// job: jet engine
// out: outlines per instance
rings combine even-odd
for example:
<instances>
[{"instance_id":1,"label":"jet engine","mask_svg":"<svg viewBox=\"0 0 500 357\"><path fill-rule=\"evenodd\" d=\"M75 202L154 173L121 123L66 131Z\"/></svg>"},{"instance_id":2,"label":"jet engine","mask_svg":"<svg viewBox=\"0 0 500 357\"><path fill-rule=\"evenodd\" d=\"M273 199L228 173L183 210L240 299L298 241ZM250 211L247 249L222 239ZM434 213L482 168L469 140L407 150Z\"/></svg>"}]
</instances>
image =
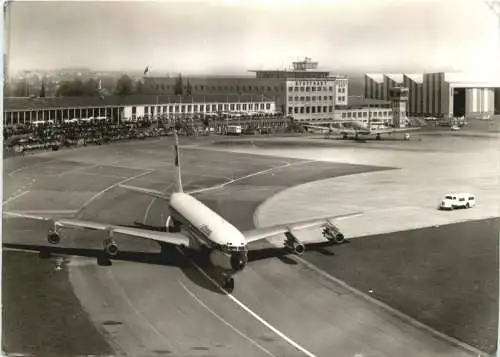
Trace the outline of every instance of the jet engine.
<instances>
[{"instance_id":1,"label":"jet engine","mask_svg":"<svg viewBox=\"0 0 500 357\"><path fill-rule=\"evenodd\" d=\"M345 237L344 236L337 227L330 223L323 225L323 229L322 234L328 241L333 242L337 244L343 243L345 241Z\"/></svg>"},{"instance_id":2,"label":"jet engine","mask_svg":"<svg viewBox=\"0 0 500 357\"><path fill-rule=\"evenodd\" d=\"M297 255L302 255L305 251L305 245L292 235L292 234L288 232L284 234L287 238L284 244L286 249L287 249L291 252Z\"/></svg>"},{"instance_id":3,"label":"jet engine","mask_svg":"<svg viewBox=\"0 0 500 357\"><path fill-rule=\"evenodd\" d=\"M113 239L108 239L104 241L103 246L104 244L104 249L107 254L111 256L116 256L118 253L118 247L116 243Z\"/></svg>"},{"instance_id":4,"label":"jet engine","mask_svg":"<svg viewBox=\"0 0 500 357\"><path fill-rule=\"evenodd\" d=\"M48 233L47 239L50 244L58 244L61 240L61 235L55 230L50 229Z\"/></svg>"}]
</instances>

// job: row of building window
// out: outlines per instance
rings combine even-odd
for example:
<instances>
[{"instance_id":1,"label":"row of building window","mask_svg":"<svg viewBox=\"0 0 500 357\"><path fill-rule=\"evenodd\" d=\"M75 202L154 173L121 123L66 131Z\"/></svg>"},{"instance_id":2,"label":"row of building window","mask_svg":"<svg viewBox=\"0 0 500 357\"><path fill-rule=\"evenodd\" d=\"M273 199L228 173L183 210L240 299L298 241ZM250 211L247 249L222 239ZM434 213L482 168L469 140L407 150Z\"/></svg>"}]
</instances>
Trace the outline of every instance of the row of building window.
<instances>
[{"instance_id":1,"label":"row of building window","mask_svg":"<svg viewBox=\"0 0 500 357\"><path fill-rule=\"evenodd\" d=\"M346 93L346 88L339 88L337 89L338 93Z\"/></svg>"},{"instance_id":2,"label":"row of building window","mask_svg":"<svg viewBox=\"0 0 500 357\"><path fill-rule=\"evenodd\" d=\"M322 85L320 86L326 85L329 83L326 81L298 81L294 83L293 82L288 84L299 86L316 85Z\"/></svg>"},{"instance_id":3,"label":"row of building window","mask_svg":"<svg viewBox=\"0 0 500 357\"><path fill-rule=\"evenodd\" d=\"M354 112L349 111L347 112L342 112L342 118L366 118L368 117L368 113L367 111L359 112ZM371 111L371 116L375 118L380 117L388 117L391 112L387 111Z\"/></svg>"},{"instance_id":4,"label":"row of building window","mask_svg":"<svg viewBox=\"0 0 500 357\"><path fill-rule=\"evenodd\" d=\"M310 106L302 107L294 107L290 106L289 108L288 106L288 113L291 114L295 114L326 113L332 113L333 111L333 106L314 106L308 107Z\"/></svg>"},{"instance_id":5,"label":"row of building window","mask_svg":"<svg viewBox=\"0 0 500 357\"><path fill-rule=\"evenodd\" d=\"M339 96L338 99L339 102L344 102L346 99L346 97L344 96Z\"/></svg>"},{"instance_id":6,"label":"row of building window","mask_svg":"<svg viewBox=\"0 0 500 357\"><path fill-rule=\"evenodd\" d=\"M348 85L348 80L344 80L346 79L342 80L338 80L336 81L337 85L337 87L347 87Z\"/></svg>"},{"instance_id":7,"label":"row of building window","mask_svg":"<svg viewBox=\"0 0 500 357\"><path fill-rule=\"evenodd\" d=\"M289 96L288 99L289 102L296 101L319 101L324 100L324 101L328 100L333 101L333 96L310 96L294 96L296 97Z\"/></svg>"},{"instance_id":8,"label":"row of building window","mask_svg":"<svg viewBox=\"0 0 500 357\"><path fill-rule=\"evenodd\" d=\"M180 105L158 106L145 106L144 112L153 114L156 113L182 113L189 112L187 113L196 112L218 112L222 111L259 110L271 110L271 103L238 103L236 104L190 104ZM136 106L132 106L132 114L136 114L137 108Z\"/></svg>"},{"instance_id":9,"label":"row of building window","mask_svg":"<svg viewBox=\"0 0 500 357\"><path fill-rule=\"evenodd\" d=\"M300 87L290 87L288 88L288 92L312 92L318 91L319 92L322 90L326 92L327 91L333 92L333 88L332 86L328 87L314 87L316 86L311 87L307 86L307 87L302 86Z\"/></svg>"},{"instance_id":10,"label":"row of building window","mask_svg":"<svg viewBox=\"0 0 500 357\"><path fill-rule=\"evenodd\" d=\"M266 91L269 92L276 92L280 91L283 92L285 88L284 86L279 87L277 86L272 87L270 86L235 86L196 85L195 85L191 87L195 91L203 91L207 92L224 91L232 93L235 92L252 92L261 93ZM150 84L150 89L163 90L161 91L175 90L175 85L157 84ZM187 91L187 85L184 85L182 90Z\"/></svg>"}]
</instances>

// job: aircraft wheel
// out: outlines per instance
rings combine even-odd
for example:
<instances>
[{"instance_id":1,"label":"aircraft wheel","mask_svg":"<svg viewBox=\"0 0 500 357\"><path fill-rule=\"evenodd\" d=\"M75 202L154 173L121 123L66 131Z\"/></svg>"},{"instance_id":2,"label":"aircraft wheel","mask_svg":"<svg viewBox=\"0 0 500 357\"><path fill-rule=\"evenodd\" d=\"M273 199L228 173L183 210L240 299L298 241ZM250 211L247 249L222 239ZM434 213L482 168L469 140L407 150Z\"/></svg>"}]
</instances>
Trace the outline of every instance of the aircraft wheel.
<instances>
[{"instance_id":1,"label":"aircraft wheel","mask_svg":"<svg viewBox=\"0 0 500 357\"><path fill-rule=\"evenodd\" d=\"M224 277L223 282L223 287L228 293L232 293L234 289L234 278L230 277Z\"/></svg>"}]
</instances>

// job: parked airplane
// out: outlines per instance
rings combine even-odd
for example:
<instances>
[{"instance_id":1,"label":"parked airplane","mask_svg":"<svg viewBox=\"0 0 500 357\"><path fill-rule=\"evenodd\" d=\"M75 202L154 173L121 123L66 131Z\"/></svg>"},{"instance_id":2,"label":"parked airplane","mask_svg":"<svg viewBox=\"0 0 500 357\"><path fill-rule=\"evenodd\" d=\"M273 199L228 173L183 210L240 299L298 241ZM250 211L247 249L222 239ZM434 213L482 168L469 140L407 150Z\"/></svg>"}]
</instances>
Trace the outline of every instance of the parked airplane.
<instances>
[{"instance_id":1,"label":"parked airplane","mask_svg":"<svg viewBox=\"0 0 500 357\"><path fill-rule=\"evenodd\" d=\"M305 252L305 245L294 236L295 232L309 228L318 227L323 227L322 235L327 239L322 242L342 243L344 239L343 235L333 223L333 220L359 215L361 212L337 216L313 219L251 230L242 232L191 195L195 193L206 191L211 188L187 192L183 191L179 154L179 147L177 134L175 132L175 151L176 191L169 196L161 192L144 188L122 185L121 187L139 194L148 195L169 202L169 213L166 232L71 219L56 219L12 212L4 212L5 216L26 218L52 222L54 227L49 230L47 238L49 243L56 244L60 242L62 237L61 228L70 228L107 231L109 235L103 241L103 254L97 259L100 264L111 264L110 258L118 255L118 246L112 236L117 233L139 238L154 240L160 244L162 252L168 248L166 245L174 245L208 254L210 263L222 271L223 286L228 292L234 289L234 275L243 270L247 263L248 244L281 234L285 234L284 247L288 252L300 255Z\"/></svg>"},{"instance_id":2,"label":"parked airplane","mask_svg":"<svg viewBox=\"0 0 500 357\"><path fill-rule=\"evenodd\" d=\"M340 127L334 127L331 123L329 127L308 125L304 125L305 127L327 131L329 135L337 134L342 136L343 139L348 139L349 136L354 137L355 140L359 140L359 136L375 136L377 140L381 140L381 135L386 134L405 133L404 137L405 141L410 139L409 131L420 130L420 127L402 128L392 128L372 125L370 118L366 126L355 120L345 120L335 121L333 122L340 125ZM342 124L350 124L350 127L346 127Z\"/></svg>"}]
</instances>

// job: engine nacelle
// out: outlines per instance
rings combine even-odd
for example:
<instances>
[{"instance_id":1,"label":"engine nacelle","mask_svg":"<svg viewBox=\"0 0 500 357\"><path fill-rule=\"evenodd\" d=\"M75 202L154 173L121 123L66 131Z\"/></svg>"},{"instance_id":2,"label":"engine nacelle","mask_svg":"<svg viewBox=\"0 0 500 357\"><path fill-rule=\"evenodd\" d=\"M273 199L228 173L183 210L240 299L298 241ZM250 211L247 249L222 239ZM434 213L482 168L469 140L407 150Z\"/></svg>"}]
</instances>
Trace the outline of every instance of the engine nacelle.
<instances>
[{"instance_id":1,"label":"engine nacelle","mask_svg":"<svg viewBox=\"0 0 500 357\"><path fill-rule=\"evenodd\" d=\"M108 239L104 241L104 249L106 253L110 256L116 256L118 253L118 247L115 241L111 239Z\"/></svg>"},{"instance_id":2,"label":"engine nacelle","mask_svg":"<svg viewBox=\"0 0 500 357\"><path fill-rule=\"evenodd\" d=\"M49 232L47 238L48 242L51 244L58 244L61 240L61 236L57 231L53 230L49 230Z\"/></svg>"},{"instance_id":3,"label":"engine nacelle","mask_svg":"<svg viewBox=\"0 0 500 357\"><path fill-rule=\"evenodd\" d=\"M344 242L345 241L345 237L344 236L337 227L331 224L326 224L322 232L323 235L328 241L333 242L339 244Z\"/></svg>"},{"instance_id":4,"label":"engine nacelle","mask_svg":"<svg viewBox=\"0 0 500 357\"><path fill-rule=\"evenodd\" d=\"M305 251L305 245L292 235L292 234L288 232L284 234L287 238L284 244L286 249L287 249L291 252L297 255L302 255Z\"/></svg>"}]
</instances>

